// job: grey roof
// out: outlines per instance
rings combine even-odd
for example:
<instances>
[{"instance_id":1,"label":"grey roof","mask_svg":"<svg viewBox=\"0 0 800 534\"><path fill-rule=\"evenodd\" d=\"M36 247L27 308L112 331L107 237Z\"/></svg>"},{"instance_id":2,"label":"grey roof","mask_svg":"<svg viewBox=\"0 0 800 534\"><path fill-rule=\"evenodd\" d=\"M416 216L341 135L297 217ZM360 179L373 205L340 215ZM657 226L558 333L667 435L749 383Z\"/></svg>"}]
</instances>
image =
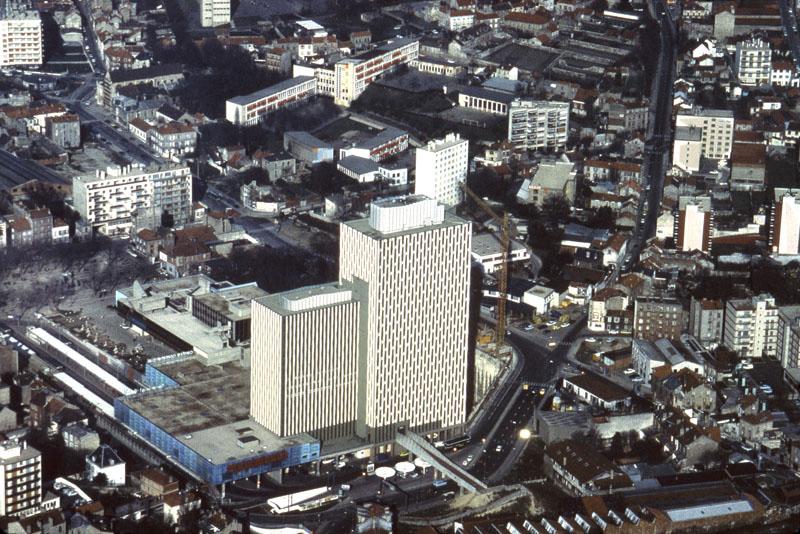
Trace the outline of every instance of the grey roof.
<instances>
[{"instance_id":1,"label":"grey roof","mask_svg":"<svg viewBox=\"0 0 800 534\"><path fill-rule=\"evenodd\" d=\"M292 87L305 83L314 79L314 76L299 76L286 80L249 94L235 97L228 100L230 102L240 105L245 105L250 103L281 92Z\"/></svg>"},{"instance_id":2,"label":"grey roof","mask_svg":"<svg viewBox=\"0 0 800 534\"><path fill-rule=\"evenodd\" d=\"M737 500L719 503L706 503L683 507L665 510L666 514L672 522L677 522L694 521L700 519L719 517L734 514L746 513L754 511L752 504L746 498Z\"/></svg>"},{"instance_id":3,"label":"grey roof","mask_svg":"<svg viewBox=\"0 0 800 534\"><path fill-rule=\"evenodd\" d=\"M288 138L295 141L312 148L332 148L332 145L331 145L309 133L304 131L290 131L284 133L284 139Z\"/></svg>"},{"instance_id":4,"label":"grey roof","mask_svg":"<svg viewBox=\"0 0 800 534\"><path fill-rule=\"evenodd\" d=\"M114 449L109 446L104 444L99 447L94 452L89 455L89 459L96 465L102 468L120 464L124 462L119 456Z\"/></svg>"},{"instance_id":5,"label":"grey roof","mask_svg":"<svg viewBox=\"0 0 800 534\"><path fill-rule=\"evenodd\" d=\"M508 104L514 100L515 96L516 95L505 92L497 91L480 87L466 86L459 86L457 89L461 94L503 103Z\"/></svg>"},{"instance_id":6,"label":"grey roof","mask_svg":"<svg viewBox=\"0 0 800 534\"><path fill-rule=\"evenodd\" d=\"M357 143L354 146L358 148L371 149L378 147L401 136L407 135L407 133L397 128L396 128L390 126L385 129L374 136Z\"/></svg>"},{"instance_id":7,"label":"grey roof","mask_svg":"<svg viewBox=\"0 0 800 534\"><path fill-rule=\"evenodd\" d=\"M166 64L156 65L139 69L130 69L110 71L109 75L112 82L117 83L121 82L138 81L146 82L151 79L166 76L171 76L183 73L183 66L179 64L170 63Z\"/></svg>"},{"instance_id":8,"label":"grey roof","mask_svg":"<svg viewBox=\"0 0 800 534\"><path fill-rule=\"evenodd\" d=\"M343 168L351 171L359 175L365 174L378 171L378 166L376 162L371 159L357 156L348 156L339 160L338 165Z\"/></svg>"}]
</instances>

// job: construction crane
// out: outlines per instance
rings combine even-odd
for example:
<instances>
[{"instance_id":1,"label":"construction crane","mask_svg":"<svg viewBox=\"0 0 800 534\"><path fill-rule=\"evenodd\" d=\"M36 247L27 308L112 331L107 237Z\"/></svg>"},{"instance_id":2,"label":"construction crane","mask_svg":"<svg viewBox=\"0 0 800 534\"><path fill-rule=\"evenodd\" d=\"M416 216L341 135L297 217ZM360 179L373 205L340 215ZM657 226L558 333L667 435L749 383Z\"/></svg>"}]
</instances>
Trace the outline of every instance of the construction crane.
<instances>
[{"instance_id":1,"label":"construction crane","mask_svg":"<svg viewBox=\"0 0 800 534\"><path fill-rule=\"evenodd\" d=\"M497 318L495 336L495 356L498 356L504 343L506 328L506 306L508 294L509 265L509 251L512 238L512 230L507 212L502 216L498 215L490 206L463 182L459 185L465 193L485 212L499 225L501 234L500 239L502 254L501 261L496 276L498 283L498 290L499 296L497 306Z\"/></svg>"}]
</instances>

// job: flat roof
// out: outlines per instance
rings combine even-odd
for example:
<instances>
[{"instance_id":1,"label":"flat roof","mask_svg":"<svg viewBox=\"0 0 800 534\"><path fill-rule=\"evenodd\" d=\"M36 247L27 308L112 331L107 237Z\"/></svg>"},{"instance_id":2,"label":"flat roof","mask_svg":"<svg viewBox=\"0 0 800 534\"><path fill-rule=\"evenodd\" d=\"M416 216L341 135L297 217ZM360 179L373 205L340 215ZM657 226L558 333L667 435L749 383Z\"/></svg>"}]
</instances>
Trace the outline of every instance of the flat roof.
<instances>
[{"instance_id":1,"label":"flat roof","mask_svg":"<svg viewBox=\"0 0 800 534\"><path fill-rule=\"evenodd\" d=\"M448 212L445 212L443 221L437 224L425 225L412 228L405 230L388 233L384 233L372 227L369 222L369 218L365 218L356 220L343 222L342 224L350 227L359 232L375 239L392 239L400 236L411 235L418 233L425 232L437 228L442 228L459 226L465 224L470 224L466 221Z\"/></svg>"},{"instance_id":2,"label":"flat roof","mask_svg":"<svg viewBox=\"0 0 800 534\"><path fill-rule=\"evenodd\" d=\"M350 303L355 300L353 288L348 285L341 285L337 283L328 283L304 287L260 298L256 302L281 315L287 316L310 310Z\"/></svg>"},{"instance_id":3,"label":"flat roof","mask_svg":"<svg viewBox=\"0 0 800 534\"><path fill-rule=\"evenodd\" d=\"M236 286L219 291L194 297L198 301L231 320L236 320L246 318L250 316L250 301L267 295L267 292L261 289L254 283L248 285Z\"/></svg>"},{"instance_id":4,"label":"flat roof","mask_svg":"<svg viewBox=\"0 0 800 534\"><path fill-rule=\"evenodd\" d=\"M122 402L179 441L213 463L218 464L249 457L258 452L268 452L298 444L317 442L314 438L306 434L285 438L281 438L249 418L250 386L250 370L233 363L206 366L194 358L172 363L168 362L158 367L160 371L168 375L179 383L179 387L152 389L136 395L120 398ZM240 444L240 438L249 437Z\"/></svg>"},{"instance_id":5,"label":"flat roof","mask_svg":"<svg viewBox=\"0 0 800 534\"><path fill-rule=\"evenodd\" d=\"M315 79L313 76L298 76L293 78L283 81L252 93L231 98L227 101L239 105L246 105L253 102L273 95Z\"/></svg>"},{"instance_id":6,"label":"flat roof","mask_svg":"<svg viewBox=\"0 0 800 534\"><path fill-rule=\"evenodd\" d=\"M360 175L372 172L378 172L378 165L373 159L356 156L347 156L339 160L338 166L356 173Z\"/></svg>"},{"instance_id":7,"label":"flat roof","mask_svg":"<svg viewBox=\"0 0 800 534\"><path fill-rule=\"evenodd\" d=\"M485 233L481 234L473 234L472 238L471 249L473 254L481 257L500 254L502 251L502 247L499 239L496 235L489 233ZM526 249L525 246L516 241L512 240L510 244L512 252Z\"/></svg>"}]
</instances>

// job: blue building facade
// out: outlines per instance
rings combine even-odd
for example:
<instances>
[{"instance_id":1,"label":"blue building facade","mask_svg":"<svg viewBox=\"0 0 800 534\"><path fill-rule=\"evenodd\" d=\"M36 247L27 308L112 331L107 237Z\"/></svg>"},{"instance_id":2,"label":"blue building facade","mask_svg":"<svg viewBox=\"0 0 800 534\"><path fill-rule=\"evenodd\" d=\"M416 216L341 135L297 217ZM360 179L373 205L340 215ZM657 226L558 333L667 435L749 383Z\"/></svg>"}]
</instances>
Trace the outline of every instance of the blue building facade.
<instances>
[{"instance_id":1,"label":"blue building facade","mask_svg":"<svg viewBox=\"0 0 800 534\"><path fill-rule=\"evenodd\" d=\"M137 412L124 402L125 397L115 398L114 405L115 418L132 430L139 436L201 479L210 484L216 485L319 460L320 446L319 440L294 444L273 451L261 450L249 456L242 456L223 463L216 463L198 453L188 445L160 427L143 414ZM145 371L145 383L150 388L170 389L180 387L178 383L153 365L147 364Z\"/></svg>"}]
</instances>

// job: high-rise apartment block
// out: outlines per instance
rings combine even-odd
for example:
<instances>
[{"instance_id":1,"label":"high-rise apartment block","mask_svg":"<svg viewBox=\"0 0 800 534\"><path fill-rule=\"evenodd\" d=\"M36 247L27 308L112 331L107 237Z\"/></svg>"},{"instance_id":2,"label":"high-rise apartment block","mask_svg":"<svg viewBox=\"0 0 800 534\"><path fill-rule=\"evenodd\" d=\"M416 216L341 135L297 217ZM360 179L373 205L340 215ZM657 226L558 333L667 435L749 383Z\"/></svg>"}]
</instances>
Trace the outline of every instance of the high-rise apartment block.
<instances>
[{"instance_id":1,"label":"high-rise apartment block","mask_svg":"<svg viewBox=\"0 0 800 534\"><path fill-rule=\"evenodd\" d=\"M373 203L369 218L341 223L339 283L304 288L259 299L253 305L251 368L251 413L255 420L282 436L304 432L325 440L355 435L376 445L391 442L400 426L419 432L460 432L466 417L471 224L447 212L439 202L421 196L389 198Z\"/></svg>"},{"instance_id":2,"label":"high-rise apartment block","mask_svg":"<svg viewBox=\"0 0 800 534\"><path fill-rule=\"evenodd\" d=\"M40 66L43 62L43 43L42 24L39 13L35 11L16 11L0 8L0 67L15 66Z\"/></svg>"},{"instance_id":3,"label":"high-rise apartment block","mask_svg":"<svg viewBox=\"0 0 800 534\"><path fill-rule=\"evenodd\" d=\"M710 252L713 226L713 214L710 196L680 196L677 216L675 220L675 229L674 233L676 248L680 251L689 252L698 250L706 253Z\"/></svg>"},{"instance_id":4,"label":"high-rise apartment block","mask_svg":"<svg viewBox=\"0 0 800 534\"><path fill-rule=\"evenodd\" d=\"M792 306L784 306L779 309L778 318L777 343L776 341L777 352L777 356L781 364L784 369L796 368L800 367L800 306L794 305Z\"/></svg>"},{"instance_id":5,"label":"high-rise apartment block","mask_svg":"<svg viewBox=\"0 0 800 534\"><path fill-rule=\"evenodd\" d=\"M778 309L775 303L775 298L768 294L762 294L746 299L732 299L727 302L725 315L724 344L742 357L751 358L760 358L764 356L775 356L777 352Z\"/></svg>"},{"instance_id":6,"label":"high-rise apartment block","mask_svg":"<svg viewBox=\"0 0 800 534\"><path fill-rule=\"evenodd\" d=\"M33 447L28 446L24 440L18 438L5 441L0 444L0 517L12 516L25 516L37 512L42 500L42 486L41 453Z\"/></svg>"},{"instance_id":7,"label":"high-rise apartment block","mask_svg":"<svg viewBox=\"0 0 800 534\"><path fill-rule=\"evenodd\" d=\"M469 162L468 158L469 144L467 139L461 139L460 135L451 133L444 138L430 141L427 145L416 149L416 175L415 194L429 197L449 207L458 204L462 198L460 184L466 180Z\"/></svg>"},{"instance_id":8,"label":"high-rise apartment block","mask_svg":"<svg viewBox=\"0 0 800 534\"><path fill-rule=\"evenodd\" d=\"M711 109L695 108L689 113L679 113L676 117L676 132L681 128L699 128L702 132L702 156L711 159L726 159L730 158L733 141L734 121L734 115L732 111Z\"/></svg>"},{"instance_id":9,"label":"high-rise apartment block","mask_svg":"<svg viewBox=\"0 0 800 534\"><path fill-rule=\"evenodd\" d=\"M406 64L419 57L419 41L407 38L399 38L389 41L373 50L351 57L340 60L334 65L335 81L334 100L336 104L347 107L363 93L367 86L384 74L394 69L401 64Z\"/></svg>"},{"instance_id":10,"label":"high-rise apartment block","mask_svg":"<svg viewBox=\"0 0 800 534\"><path fill-rule=\"evenodd\" d=\"M566 146L569 133L569 120L570 104L566 102L543 101L526 99L516 99L510 103L508 114L508 139L517 147L532 150L563 150Z\"/></svg>"},{"instance_id":11,"label":"high-rise apartment block","mask_svg":"<svg viewBox=\"0 0 800 534\"><path fill-rule=\"evenodd\" d=\"M770 84L771 80L772 60L772 52L769 42L759 37L754 37L737 43L735 56L734 71L743 86L756 87Z\"/></svg>"},{"instance_id":12,"label":"high-rise apartment block","mask_svg":"<svg viewBox=\"0 0 800 534\"><path fill-rule=\"evenodd\" d=\"M106 235L130 235L135 228L159 226L162 216L170 217L173 226L184 225L192 219L192 178L189 166L173 166L145 167L139 163L122 167L117 166L109 167L105 171L97 170L95 174L73 177L73 204L83 219L96 232Z\"/></svg>"},{"instance_id":13,"label":"high-rise apartment block","mask_svg":"<svg viewBox=\"0 0 800 534\"><path fill-rule=\"evenodd\" d=\"M224 25L230 23L231 17L231 0L197 0L200 14L200 23L202 27L215 27Z\"/></svg>"},{"instance_id":14,"label":"high-rise apartment block","mask_svg":"<svg viewBox=\"0 0 800 534\"><path fill-rule=\"evenodd\" d=\"M698 299L692 298L690 303L689 322L689 332L702 344L708 348L714 347L720 343L723 337L724 325L724 314L725 306L722 301L709 299Z\"/></svg>"},{"instance_id":15,"label":"high-rise apartment block","mask_svg":"<svg viewBox=\"0 0 800 534\"><path fill-rule=\"evenodd\" d=\"M800 253L800 191L784 188L774 188L774 202L770 222L770 249L773 254L780 255L796 255Z\"/></svg>"},{"instance_id":16,"label":"high-rise apartment block","mask_svg":"<svg viewBox=\"0 0 800 534\"><path fill-rule=\"evenodd\" d=\"M251 363L251 382L259 387L251 387L251 414L256 421L281 437L308 433L323 441L355 435L359 344L360 304L351 288L332 284L308 287L268 296L252 302L251 351L254 356Z\"/></svg>"}]
</instances>

